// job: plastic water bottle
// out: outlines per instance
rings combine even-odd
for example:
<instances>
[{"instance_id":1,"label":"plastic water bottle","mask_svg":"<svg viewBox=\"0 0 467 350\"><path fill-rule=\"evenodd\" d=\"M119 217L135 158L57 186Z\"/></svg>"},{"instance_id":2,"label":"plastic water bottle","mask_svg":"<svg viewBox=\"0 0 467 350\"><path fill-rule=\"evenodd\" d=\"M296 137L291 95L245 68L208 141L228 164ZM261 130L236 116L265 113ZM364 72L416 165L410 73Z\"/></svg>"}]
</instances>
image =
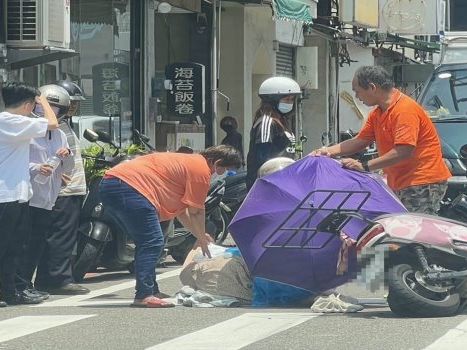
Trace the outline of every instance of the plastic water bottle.
<instances>
[{"instance_id":1,"label":"plastic water bottle","mask_svg":"<svg viewBox=\"0 0 467 350\"><path fill-rule=\"evenodd\" d=\"M60 158L56 156L52 156L47 159L46 164L50 165L52 168L52 174L61 162ZM39 173L34 177L34 181L40 184L45 184L49 179L51 175L47 176L43 175Z\"/></svg>"}]
</instances>

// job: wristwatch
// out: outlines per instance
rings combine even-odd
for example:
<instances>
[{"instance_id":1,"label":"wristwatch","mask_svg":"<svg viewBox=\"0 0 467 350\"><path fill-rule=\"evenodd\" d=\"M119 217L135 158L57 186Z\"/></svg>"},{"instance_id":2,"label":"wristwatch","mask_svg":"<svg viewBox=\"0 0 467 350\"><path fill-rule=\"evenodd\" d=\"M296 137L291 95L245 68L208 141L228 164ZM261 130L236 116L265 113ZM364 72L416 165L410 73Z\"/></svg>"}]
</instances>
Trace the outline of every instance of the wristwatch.
<instances>
[{"instance_id":1,"label":"wristwatch","mask_svg":"<svg viewBox=\"0 0 467 350\"><path fill-rule=\"evenodd\" d=\"M363 168L366 172L370 172L369 166L368 165L368 161L362 161L361 163Z\"/></svg>"}]
</instances>

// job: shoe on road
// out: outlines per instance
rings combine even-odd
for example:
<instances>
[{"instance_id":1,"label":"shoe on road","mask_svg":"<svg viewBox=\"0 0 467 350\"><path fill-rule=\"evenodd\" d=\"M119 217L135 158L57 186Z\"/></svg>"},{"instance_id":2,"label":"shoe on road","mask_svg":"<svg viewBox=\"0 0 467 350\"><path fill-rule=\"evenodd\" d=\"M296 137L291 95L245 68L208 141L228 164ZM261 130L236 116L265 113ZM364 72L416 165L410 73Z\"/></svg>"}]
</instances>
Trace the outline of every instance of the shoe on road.
<instances>
[{"instance_id":1,"label":"shoe on road","mask_svg":"<svg viewBox=\"0 0 467 350\"><path fill-rule=\"evenodd\" d=\"M43 300L45 300L49 299L50 295L50 294L44 291L37 290L36 288L30 287L31 288L27 288L27 291L32 294L36 295L40 297L42 297Z\"/></svg>"},{"instance_id":2,"label":"shoe on road","mask_svg":"<svg viewBox=\"0 0 467 350\"><path fill-rule=\"evenodd\" d=\"M20 292L17 292L13 295L8 295L3 296L3 301L10 305L35 304L39 304L43 302L44 301L43 297L40 296L36 294L31 293L27 290L24 290Z\"/></svg>"},{"instance_id":3,"label":"shoe on road","mask_svg":"<svg viewBox=\"0 0 467 350\"><path fill-rule=\"evenodd\" d=\"M69 283L62 286L55 288L50 288L49 287L48 292L53 295L82 295L87 294L91 291L89 289L78 284L74 283Z\"/></svg>"},{"instance_id":4,"label":"shoe on road","mask_svg":"<svg viewBox=\"0 0 467 350\"><path fill-rule=\"evenodd\" d=\"M165 301L154 296L149 296L142 299L134 299L134 301L130 306L134 307L151 308L166 308L175 307L175 304Z\"/></svg>"},{"instance_id":5,"label":"shoe on road","mask_svg":"<svg viewBox=\"0 0 467 350\"><path fill-rule=\"evenodd\" d=\"M311 312L316 313L352 313L360 311L364 309L363 305L353 304L349 302L344 300L344 297L339 294L329 294L331 295L322 296L318 297L311 307Z\"/></svg>"},{"instance_id":6,"label":"shoe on road","mask_svg":"<svg viewBox=\"0 0 467 350\"><path fill-rule=\"evenodd\" d=\"M0 300L0 307L7 307L8 306L6 302Z\"/></svg>"}]
</instances>

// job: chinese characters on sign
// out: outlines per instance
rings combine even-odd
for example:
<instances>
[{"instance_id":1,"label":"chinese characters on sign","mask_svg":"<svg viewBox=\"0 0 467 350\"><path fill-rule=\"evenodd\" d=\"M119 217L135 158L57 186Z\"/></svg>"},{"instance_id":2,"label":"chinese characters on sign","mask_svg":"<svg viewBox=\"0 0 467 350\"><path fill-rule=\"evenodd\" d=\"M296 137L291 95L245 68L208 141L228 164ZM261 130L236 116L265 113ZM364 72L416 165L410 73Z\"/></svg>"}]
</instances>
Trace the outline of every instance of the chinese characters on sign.
<instances>
[{"instance_id":1,"label":"chinese characters on sign","mask_svg":"<svg viewBox=\"0 0 467 350\"><path fill-rule=\"evenodd\" d=\"M128 97L129 83L128 79L129 75L129 69L128 65L117 63L104 63L93 66L92 72L93 76L93 94L94 112L99 115L116 115L121 113L121 97Z\"/></svg>"},{"instance_id":2,"label":"chinese characters on sign","mask_svg":"<svg viewBox=\"0 0 467 350\"><path fill-rule=\"evenodd\" d=\"M174 63L166 67L166 78L171 81L171 91L169 89L167 103L169 113L178 117L193 118L202 115L205 111L205 69L203 65L196 63L186 62L188 63Z\"/></svg>"}]
</instances>

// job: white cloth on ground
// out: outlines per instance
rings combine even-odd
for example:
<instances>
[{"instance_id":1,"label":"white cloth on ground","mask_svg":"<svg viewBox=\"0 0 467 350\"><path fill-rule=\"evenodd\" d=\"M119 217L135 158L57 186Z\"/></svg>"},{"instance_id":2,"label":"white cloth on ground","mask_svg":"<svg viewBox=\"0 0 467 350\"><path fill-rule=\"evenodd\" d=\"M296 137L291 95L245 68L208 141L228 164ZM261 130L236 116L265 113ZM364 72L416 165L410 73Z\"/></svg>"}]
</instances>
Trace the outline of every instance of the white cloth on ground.
<instances>
[{"instance_id":1,"label":"white cloth on ground","mask_svg":"<svg viewBox=\"0 0 467 350\"><path fill-rule=\"evenodd\" d=\"M242 304L240 300L236 298L223 296L213 295L204 291L196 290L188 286L183 286L179 292L177 292L173 298L167 298L162 300L166 301L171 302L179 306L181 305L189 307L209 308L216 307L238 307Z\"/></svg>"}]
</instances>

